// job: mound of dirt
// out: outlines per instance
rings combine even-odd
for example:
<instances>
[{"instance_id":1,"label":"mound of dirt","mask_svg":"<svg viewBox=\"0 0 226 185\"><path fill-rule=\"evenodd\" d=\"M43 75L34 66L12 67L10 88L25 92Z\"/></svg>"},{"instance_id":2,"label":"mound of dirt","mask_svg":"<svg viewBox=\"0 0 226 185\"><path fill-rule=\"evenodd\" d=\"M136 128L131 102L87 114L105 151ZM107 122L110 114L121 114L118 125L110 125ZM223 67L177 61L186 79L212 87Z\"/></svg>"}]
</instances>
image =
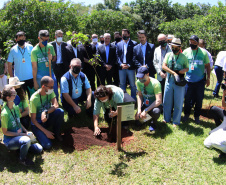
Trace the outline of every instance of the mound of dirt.
<instances>
[{"instance_id":1,"label":"mound of dirt","mask_svg":"<svg viewBox=\"0 0 226 185\"><path fill-rule=\"evenodd\" d=\"M109 145L111 146L115 146L117 138L116 133L117 133L116 129L116 125L111 129L111 133L109 133L110 128L100 128L102 133L98 136L96 138L93 134L93 129L91 129L87 127L80 127L82 128L73 127L65 131L63 135L62 134L63 140L63 145L65 146L72 147L76 150L83 150L87 149L91 146L96 145L101 146L105 146ZM122 144L125 145L129 143L130 141L134 139L133 134L132 132L123 128L122 129Z\"/></svg>"}]
</instances>

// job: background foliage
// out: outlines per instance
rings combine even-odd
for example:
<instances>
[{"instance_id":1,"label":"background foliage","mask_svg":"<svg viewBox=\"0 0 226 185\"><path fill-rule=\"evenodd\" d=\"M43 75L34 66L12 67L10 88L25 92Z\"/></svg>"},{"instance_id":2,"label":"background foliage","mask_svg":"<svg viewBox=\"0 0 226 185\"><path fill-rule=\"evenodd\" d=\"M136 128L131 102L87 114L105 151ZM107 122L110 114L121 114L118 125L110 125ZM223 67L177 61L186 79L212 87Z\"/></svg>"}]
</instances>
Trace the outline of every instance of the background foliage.
<instances>
[{"instance_id":1,"label":"background foliage","mask_svg":"<svg viewBox=\"0 0 226 185\"><path fill-rule=\"evenodd\" d=\"M183 45L183 49L188 47L188 40L191 35L195 34L207 41L209 50L215 55L219 50L225 50L226 40L226 22L226 8L220 1L217 7L206 4L199 4L188 3L184 6L177 3L173 5L170 0L137 0L125 4L120 7L120 0L104 0L104 3L99 3L93 6L86 6L81 3L74 3L62 0L57 1L43 0L9 0L0 11L0 48L6 49L3 43L14 39L16 32L21 31L25 31L29 41L34 45L38 42L37 38L39 29L47 29L50 33L50 39L54 41L54 34L55 30L60 29L65 32L72 31L82 32L88 34L96 33L101 35L108 31L111 34L124 28L128 28L131 32L132 39L137 40L136 34L138 30L143 29L147 32L148 36L150 42L157 44L157 36L160 32L167 34L173 34L182 39Z\"/></svg>"}]
</instances>

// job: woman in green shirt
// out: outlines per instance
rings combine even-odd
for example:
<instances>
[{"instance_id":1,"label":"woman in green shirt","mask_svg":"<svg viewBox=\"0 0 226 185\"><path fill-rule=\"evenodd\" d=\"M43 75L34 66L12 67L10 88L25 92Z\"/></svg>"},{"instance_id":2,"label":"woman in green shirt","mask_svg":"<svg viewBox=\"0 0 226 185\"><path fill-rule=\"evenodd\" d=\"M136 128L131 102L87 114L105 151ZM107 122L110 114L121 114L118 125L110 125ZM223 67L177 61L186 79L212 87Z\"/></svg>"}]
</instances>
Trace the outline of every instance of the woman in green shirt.
<instances>
[{"instance_id":1,"label":"woman in green shirt","mask_svg":"<svg viewBox=\"0 0 226 185\"><path fill-rule=\"evenodd\" d=\"M167 72L167 76L165 84L165 88L163 102L163 108L164 118L165 122L170 122L171 120L171 112L174 105L173 120L173 125L175 126L179 124L180 124L182 110L185 91L185 86L179 86L175 84L175 79L184 74L189 70L189 66L188 61L184 54L180 53L181 45L181 40L177 38L174 38L171 44L172 48L172 52L167 53L165 57L163 62L162 69L166 71Z\"/></svg>"},{"instance_id":2,"label":"woman in green shirt","mask_svg":"<svg viewBox=\"0 0 226 185\"><path fill-rule=\"evenodd\" d=\"M29 128L31 119L30 120L29 113L29 108L26 97L25 93L22 87L21 86L18 88L16 88L17 95L20 97L20 101L19 106L18 104L20 110L21 116L20 121L23 126L27 129Z\"/></svg>"},{"instance_id":3,"label":"woman in green shirt","mask_svg":"<svg viewBox=\"0 0 226 185\"><path fill-rule=\"evenodd\" d=\"M15 150L20 149L20 163L27 166L30 165L34 165L33 161L28 159L27 158L27 154L29 150L30 150L35 153L41 153L43 149L41 145L37 143L35 144L31 144L31 140L29 135L30 135L20 122L20 116L21 116L20 112L19 107L15 105L13 101L15 97L17 94L15 90L12 86L6 86L3 90L2 95L3 99L6 103L3 107L1 114L2 130L4 135L4 139L3 141L6 146L9 150Z\"/></svg>"},{"instance_id":4,"label":"woman in green shirt","mask_svg":"<svg viewBox=\"0 0 226 185\"><path fill-rule=\"evenodd\" d=\"M124 100L124 93L122 89L116 86L112 85L105 85L107 86L100 85L95 91L94 93L95 99L93 116L94 124L94 135L99 135L100 133L101 132L99 127L98 126L98 120L100 112L101 107L102 108L104 113L104 118L107 123L110 124L112 120L112 118L116 118L117 114L117 105L118 103L122 103Z\"/></svg>"}]
</instances>

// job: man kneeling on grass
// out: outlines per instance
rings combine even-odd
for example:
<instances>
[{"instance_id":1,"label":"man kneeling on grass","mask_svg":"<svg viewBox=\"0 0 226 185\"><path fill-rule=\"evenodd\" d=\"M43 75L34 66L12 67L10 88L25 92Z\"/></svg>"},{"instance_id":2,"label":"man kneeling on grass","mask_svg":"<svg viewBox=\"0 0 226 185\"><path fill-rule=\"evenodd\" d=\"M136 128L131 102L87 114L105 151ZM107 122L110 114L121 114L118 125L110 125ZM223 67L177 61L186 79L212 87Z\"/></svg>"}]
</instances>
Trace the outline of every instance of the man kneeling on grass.
<instances>
[{"instance_id":1,"label":"man kneeling on grass","mask_svg":"<svg viewBox=\"0 0 226 185\"><path fill-rule=\"evenodd\" d=\"M136 78L137 77L138 78L137 83L137 88L138 92L137 103L138 106L137 111L135 118L137 120L136 123L138 126L142 124L138 121L139 118L144 119L146 118L147 112L152 118L150 124L149 130L154 132L156 125L156 123L159 117L162 110L162 104L161 106L162 101L162 97L161 86L160 82L158 80L151 77L149 75L148 69L145 67L140 67L137 72Z\"/></svg>"},{"instance_id":2,"label":"man kneeling on grass","mask_svg":"<svg viewBox=\"0 0 226 185\"><path fill-rule=\"evenodd\" d=\"M62 142L62 138L60 134L60 130L61 126L64 121L64 112L62 109L58 108L59 106L57 102L55 93L53 92L54 82L52 78L48 76L44 76L41 80L41 88L39 89L31 96L30 103L31 122L32 130L37 139L40 143L44 149L50 149L52 146L50 139L57 139ZM52 126L53 132L52 132L46 129L51 126Z\"/></svg>"}]
</instances>

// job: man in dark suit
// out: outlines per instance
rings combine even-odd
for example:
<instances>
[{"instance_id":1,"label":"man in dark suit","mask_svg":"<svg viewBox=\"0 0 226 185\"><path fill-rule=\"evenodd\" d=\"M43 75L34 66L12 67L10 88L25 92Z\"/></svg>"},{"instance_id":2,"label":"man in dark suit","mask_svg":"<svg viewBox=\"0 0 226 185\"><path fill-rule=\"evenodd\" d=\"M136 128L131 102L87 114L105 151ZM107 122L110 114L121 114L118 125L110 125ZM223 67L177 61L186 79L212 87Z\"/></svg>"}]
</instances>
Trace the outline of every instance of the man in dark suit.
<instances>
[{"instance_id":1,"label":"man in dark suit","mask_svg":"<svg viewBox=\"0 0 226 185\"><path fill-rule=\"evenodd\" d=\"M118 63L116 63L114 68L113 77L114 82L113 83L114 85L119 86L119 74L118 67ZM121 34L117 31L115 32L114 33L114 39L115 41L111 43L117 47L117 45L121 40L122 42L122 39Z\"/></svg>"},{"instance_id":2,"label":"man in dark suit","mask_svg":"<svg viewBox=\"0 0 226 185\"><path fill-rule=\"evenodd\" d=\"M146 34L144 30L139 30L137 34L138 34L138 38L140 42L141 43L134 47L133 52L133 60L135 63L137 69L142 66L146 66L147 67L149 72L149 76L154 78L154 76L156 73L156 72L155 68L153 64L154 52L155 48L154 44L149 43L147 42L147 38Z\"/></svg>"},{"instance_id":3,"label":"man in dark suit","mask_svg":"<svg viewBox=\"0 0 226 185\"><path fill-rule=\"evenodd\" d=\"M93 58L96 53L96 46L93 44L89 44L89 42L86 42L83 46L82 48L83 50L84 61L83 70L82 70L86 75L88 79L90 82L91 87L92 91L95 91L96 87L95 89L95 73L94 69L92 65L92 62L88 61Z\"/></svg>"},{"instance_id":4,"label":"man in dark suit","mask_svg":"<svg viewBox=\"0 0 226 185\"><path fill-rule=\"evenodd\" d=\"M82 45L78 45L78 43L75 38L71 39L71 44L68 44L66 47L66 52L62 54L65 55L65 65L69 66L67 68L67 72L69 69L70 63L73 58L79 58L81 60L82 64L82 68L83 68L84 60Z\"/></svg>"},{"instance_id":5,"label":"man in dark suit","mask_svg":"<svg viewBox=\"0 0 226 185\"><path fill-rule=\"evenodd\" d=\"M112 78L115 65L116 61L117 61L116 54L116 46L110 43L111 37L112 36L108 33L105 33L104 36L104 44L100 45L97 49L97 54L101 56L99 56L100 60L100 66L97 67L99 77L102 85L105 85L105 80L107 80L107 84L112 84ZM99 79L97 82L98 86L100 85Z\"/></svg>"},{"instance_id":6,"label":"man in dark suit","mask_svg":"<svg viewBox=\"0 0 226 185\"><path fill-rule=\"evenodd\" d=\"M130 85L131 91L131 95L136 101L136 95L135 76L135 71L136 67L134 62L133 59L133 49L137 44L138 43L130 39L130 31L127 29L123 29L122 31L123 41L119 42L117 45L116 50L119 73L120 83L120 88L122 88L125 92L126 90L126 79L128 76L128 78Z\"/></svg>"},{"instance_id":7,"label":"man in dark suit","mask_svg":"<svg viewBox=\"0 0 226 185\"><path fill-rule=\"evenodd\" d=\"M56 55L56 62L53 62L52 65L53 70L57 80L57 84L59 83L60 85L60 80L63 75L68 71L69 66L66 65L65 60L65 56L66 55L62 54L66 52L66 49L67 43L63 42L63 32L61 30L57 30L55 33L55 38L56 40L50 43L53 45Z\"/></svg>"}]
</instances>

